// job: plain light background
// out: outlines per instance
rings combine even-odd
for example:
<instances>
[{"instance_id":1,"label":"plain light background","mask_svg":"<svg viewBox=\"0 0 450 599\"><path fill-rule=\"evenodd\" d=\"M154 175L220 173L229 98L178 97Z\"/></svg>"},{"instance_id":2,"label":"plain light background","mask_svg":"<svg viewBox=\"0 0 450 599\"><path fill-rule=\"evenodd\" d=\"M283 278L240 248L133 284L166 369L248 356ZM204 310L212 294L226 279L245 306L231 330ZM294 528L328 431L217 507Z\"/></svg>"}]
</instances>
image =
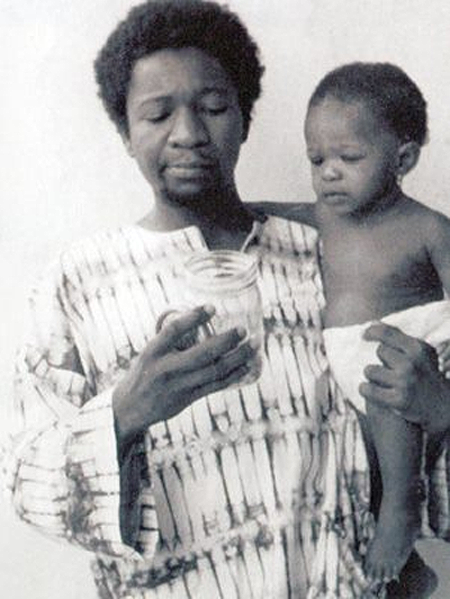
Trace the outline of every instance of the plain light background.
<instances>
[{"instance_id":1,"label":"plain light background","mask_svg":"<svg viewBox=\"0 0 450 599\"><path fill-rule=\"evenodd\" d=\"M73 240L101 228L132 222L145 213L151 202L151 194L97 100L91 63L110 30L135 2L128 0L0 0L0 84L0 164L0 270L2 281L0 299L1 328L0 371L4 406L11 391L11 368L14 349L20 338L26 291L35 276L57 253ZM393 61L406 70L422 90L429 104L430 143L424 148L419 166L405 181L405 189L417 199L450 214L450 134L448 105L450 98L450 4L445 0L235 0L228 3L239 13L260 46L266 72L262 99L257 103L250 138L243 148L238 171L239 188L245 200L312 200L308 165L304 155L302 128L306 102L319 78L336 65L355 60ZM14 520L3 501L0 505L0 596L10 599L90 599L95 597L85 554L42 538ZM445 575L450 561L450 551L436 541L424 548L430 560ZM437 597L450 597L450 578L443 577Z\"/></svg>"}]
</instances>

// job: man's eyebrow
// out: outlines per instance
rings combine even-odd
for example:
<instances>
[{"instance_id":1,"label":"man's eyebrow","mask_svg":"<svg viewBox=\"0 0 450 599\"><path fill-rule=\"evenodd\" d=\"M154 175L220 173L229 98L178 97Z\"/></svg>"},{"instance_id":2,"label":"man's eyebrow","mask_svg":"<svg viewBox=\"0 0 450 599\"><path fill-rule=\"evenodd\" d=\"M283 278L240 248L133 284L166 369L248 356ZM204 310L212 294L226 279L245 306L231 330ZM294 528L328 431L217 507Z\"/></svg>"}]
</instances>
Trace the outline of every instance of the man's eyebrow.
<instances>
[{"instance_id":1,"label":"man's eyebrow","mask_svg":"<svg viewBox=\"0 0 450 599\"><path fill-rule=\"evenodd\" d=\"M136 103L136 107L144 107L148 104L163 104L172 100L173 96L169 94L150 93L141 99L138 99ZM230 90L225 86L207 86L199 90L199 95L202 96L207 95L211 93L215 93L228 96L230 94Z\"/></svg>"},{"instance_id":2,"label":"man's eyebrow","mask_svg":"<svg viewBox=\"0 0 450 599\"><path fill-rule=\"evenodd\" d=\"M153 95L147 95L143 98L137 102L137 106L139 106L140 107L150 103L164 103L170 100L171 99L170 95L159 95L155 94Z\"/></svg>"}]
</instances>

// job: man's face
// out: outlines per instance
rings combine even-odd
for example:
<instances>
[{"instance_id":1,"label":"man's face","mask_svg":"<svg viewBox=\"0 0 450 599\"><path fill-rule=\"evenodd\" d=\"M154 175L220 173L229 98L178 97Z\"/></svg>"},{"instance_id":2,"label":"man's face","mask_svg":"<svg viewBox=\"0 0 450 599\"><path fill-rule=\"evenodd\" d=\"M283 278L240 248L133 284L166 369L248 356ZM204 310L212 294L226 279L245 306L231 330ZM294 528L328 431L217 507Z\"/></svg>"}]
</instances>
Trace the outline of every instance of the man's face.
<instances>
[{"instance_id":1,"label":"man's face","mask_svg":"<svg viewBox=\"0 0 450 599\"><path fill-rule=\"evenodd\" d=\"M198 49L192 48L160 50L137 61L133 69L127 101L127 113L129 134L125 140L129 152L136 160L144 176L151 185L157 199L188 203L234 185L234 172L243 138L242 116L236 90L218 61Z\"/></svg>"},{"instance_id":2,"label":"man's face","mask_svg":"<svg viewBox=\"0 0 450 599\"><path fill-rule=\"evenodd\" d=\"M390 187L394 179L398 158L399 141L385 126L378 123L372 110L362 101L345 102L329 97L309 109L305 125L305 133L308 156L311 163L313 185L318 200L340 215L358 214L378 200Z\"/></svg>"}]
</instances>

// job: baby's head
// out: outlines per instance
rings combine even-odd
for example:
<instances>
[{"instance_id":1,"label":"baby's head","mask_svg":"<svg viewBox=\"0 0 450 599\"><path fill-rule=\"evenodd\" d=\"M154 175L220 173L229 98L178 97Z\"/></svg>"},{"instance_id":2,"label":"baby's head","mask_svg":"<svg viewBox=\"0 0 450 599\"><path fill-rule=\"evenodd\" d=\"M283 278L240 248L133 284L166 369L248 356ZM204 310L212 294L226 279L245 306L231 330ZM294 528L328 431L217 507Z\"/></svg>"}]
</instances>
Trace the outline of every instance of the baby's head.
<instances>
[{"instance_id":1,"label":"baby's head","mask_svg":"<svg viewBox=\"0 0 450 599\"><path fill-rule=\"evenodd\" d=\"M353 209L357 210L385 195L396 186L396 182L414 167L427 137L426 103L418 87L399 67L385 63L352 63L333 70L320 81L309 102L305 126L305 133L309 157L312 164L314 187L318 197L337 205L345 203L347 193L352 200Z\"/></svg>"},{"instance_id":2,"label":"baby's head","mask_svg":"<svg viewBox=\"0 0 450 599\"><path fill-rule=\"evenodd\" d=\"M388 63L369 63L355 62L337 68L327 74L319 83L311 97L308 106L308 110L320 104L326 98L333 98L344 103L362 102L369 109L381 128L385 127L395 134L401 143L413 141L420 146L424 145L427 135L427 124L426 103L418 87L403 70L396 66Z\"/></svg>"}]
</instances>

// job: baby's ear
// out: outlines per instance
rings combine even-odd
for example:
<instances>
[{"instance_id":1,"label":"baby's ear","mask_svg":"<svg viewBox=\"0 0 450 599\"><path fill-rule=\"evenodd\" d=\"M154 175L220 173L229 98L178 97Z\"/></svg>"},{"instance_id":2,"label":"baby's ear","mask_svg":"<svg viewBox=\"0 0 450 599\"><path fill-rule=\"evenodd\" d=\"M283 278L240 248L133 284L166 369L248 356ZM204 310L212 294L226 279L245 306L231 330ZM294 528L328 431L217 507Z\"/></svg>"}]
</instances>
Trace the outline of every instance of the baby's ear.
<instances>
[{"instance_id":1,"label":"baby's ear","mask_svg":"<svg viewBox=\"0 0 450 599\"><path fill-rule=\"evenodd\" d=\"M415 167L418 161L420 155L421 147L417 142L413 141L409 141L401 144L398 150L398 158L397 175L401 177L405 176L408 173Z\"/></svg>"}]
</instances>

